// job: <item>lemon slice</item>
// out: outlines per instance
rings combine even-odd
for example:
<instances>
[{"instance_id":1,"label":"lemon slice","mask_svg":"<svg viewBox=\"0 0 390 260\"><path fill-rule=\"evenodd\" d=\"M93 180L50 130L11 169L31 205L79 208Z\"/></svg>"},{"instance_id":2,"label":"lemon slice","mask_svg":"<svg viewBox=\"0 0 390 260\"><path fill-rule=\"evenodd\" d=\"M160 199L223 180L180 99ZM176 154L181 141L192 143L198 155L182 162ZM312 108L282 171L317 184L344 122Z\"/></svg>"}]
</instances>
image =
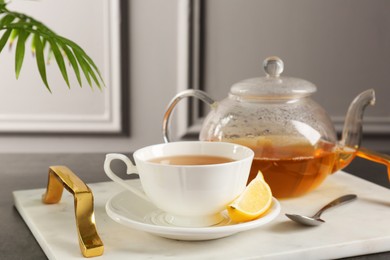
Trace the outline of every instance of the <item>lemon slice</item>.
<instances>
[{"instance_id":1,"label":"lemon slice","mask_svg":"<svg viewBox=\"0 0 390 260\"><path fill-rule=\"evenodd\" d=\"M259 171L257 176L251 181L241 195L228 205L227 204L227 209L229 217L235 222L243 222L250 221L259 217L265 213L271 206L272 202L272 194L271 190L269 186L265 181L263 176L261 172Z\"/></svg>"}]
</instances>

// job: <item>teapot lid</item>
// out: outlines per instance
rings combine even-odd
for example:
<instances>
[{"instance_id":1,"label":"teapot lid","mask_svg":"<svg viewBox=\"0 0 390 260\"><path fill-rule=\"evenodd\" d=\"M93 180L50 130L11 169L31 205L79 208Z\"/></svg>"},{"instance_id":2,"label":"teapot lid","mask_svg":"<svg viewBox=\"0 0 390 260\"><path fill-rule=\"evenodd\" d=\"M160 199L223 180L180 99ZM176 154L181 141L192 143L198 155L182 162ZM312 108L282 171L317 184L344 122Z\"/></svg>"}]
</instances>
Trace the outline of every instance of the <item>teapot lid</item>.
<instances>
[{"instance_id":1,"label":"teapot lid","mask_svg":"<svg viewBox=\"0 0 390 260\"><path fill-rule=\"evenodd\" d=\"M265 59L263 65L266 76L264 77L252 78L241 81L233 85L230 90L231 94L243 97L251 98L258 97L263 97L267 99L278 99L295 98L307 96L316 91L316 86L312 83L303 79L288 77L282 77L280 76L284 69L284 63L279 57L273 56Z\"/></svg>"}]
</instances>

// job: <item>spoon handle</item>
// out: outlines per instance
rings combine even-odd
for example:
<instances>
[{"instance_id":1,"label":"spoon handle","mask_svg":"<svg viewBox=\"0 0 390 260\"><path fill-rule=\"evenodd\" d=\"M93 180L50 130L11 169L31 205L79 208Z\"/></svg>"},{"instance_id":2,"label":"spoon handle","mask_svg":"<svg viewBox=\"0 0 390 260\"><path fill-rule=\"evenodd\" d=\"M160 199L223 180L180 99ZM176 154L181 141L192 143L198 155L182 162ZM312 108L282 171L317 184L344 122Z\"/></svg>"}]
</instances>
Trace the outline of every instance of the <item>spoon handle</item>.
<instances>
[{"instance_id":1,"label":"spoon handle","mask_svg":"<svg viewBox=\"0 0 390 260\"><path fill-rule=\"evenodd\" d=\"M313 217L314 218L319 218L322 213L327 210L333 207L347 203L357 199L357 195L353 194L349 194L340 197L332 201L319 210Z\"/></svg>"}]
</instances>

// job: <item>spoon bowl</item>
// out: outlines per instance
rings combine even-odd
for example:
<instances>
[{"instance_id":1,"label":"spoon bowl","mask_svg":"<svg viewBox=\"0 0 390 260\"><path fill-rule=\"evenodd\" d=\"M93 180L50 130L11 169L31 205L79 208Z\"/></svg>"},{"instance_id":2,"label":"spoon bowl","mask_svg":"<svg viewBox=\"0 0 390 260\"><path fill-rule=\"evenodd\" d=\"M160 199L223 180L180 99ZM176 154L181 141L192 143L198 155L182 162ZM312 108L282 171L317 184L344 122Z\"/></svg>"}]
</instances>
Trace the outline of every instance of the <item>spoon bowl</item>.
<instances>
[{"instance_id":1,"label":"spoon bowl","mask_svg":"<svg viewBox=\"0 0 390 260\"><path fill-rule=\"evenodd\" d=\"M287 217L296 222L304 225L311 226L317 226L322 224L326 222L320 218L315 218L302 215L294 214L285 214Z\"/></svg>"},{"instance_id":2,"label":"spoon bowl","mask_svg":"<svg viewBox=\"0 0 390 260\"><path fill-rule=\"evenodd\" d=\"M357 195L353 194L349 194L340 197L332 201L319 210L318 212L311 217L295 214L285 214L287 217L296 222L303 225L310 226L317 226L322 224L326 222L320 218L321 214L325 211L336 206L342 205L349 202L353 201L357 199Z\"/></svg>"}]
</instances>

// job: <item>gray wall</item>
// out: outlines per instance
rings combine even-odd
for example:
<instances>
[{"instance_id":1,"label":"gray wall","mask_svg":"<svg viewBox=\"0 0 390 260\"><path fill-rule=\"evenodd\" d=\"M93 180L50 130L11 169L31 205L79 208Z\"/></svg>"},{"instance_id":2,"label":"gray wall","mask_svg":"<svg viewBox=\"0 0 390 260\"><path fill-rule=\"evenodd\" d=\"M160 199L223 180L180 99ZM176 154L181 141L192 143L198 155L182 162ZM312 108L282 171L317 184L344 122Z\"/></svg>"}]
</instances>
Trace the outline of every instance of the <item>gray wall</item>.
<instances>
[{"instance_id":1,"label":"gray wall","mask_svg":"<svg viewBox=\"0 0 390 260\"><path fill-rule=\"evenodd\" d=\"M232 0L205 1L205 53L204 88L212 96L219 100L224 97L232 84L242 79L263 76L262 59L274 55L281 57L286 65L284 75L307 79L317 85L319 91L312 97L330 113L340 131L349 104L356 95L366 89L375 88L377 96L376 106L367 108L364 120L364 130L366 134L363 144L376 149L390 150L388 143L390 131L390 105L388 101L390 94L390 79L389 75L390 65L390 2L383 0L366 1L362 0L346 0L340 1L330 0L276 0L265 0L260 1L252 0L240 1Z\"/></svg>"}]
</instances>

